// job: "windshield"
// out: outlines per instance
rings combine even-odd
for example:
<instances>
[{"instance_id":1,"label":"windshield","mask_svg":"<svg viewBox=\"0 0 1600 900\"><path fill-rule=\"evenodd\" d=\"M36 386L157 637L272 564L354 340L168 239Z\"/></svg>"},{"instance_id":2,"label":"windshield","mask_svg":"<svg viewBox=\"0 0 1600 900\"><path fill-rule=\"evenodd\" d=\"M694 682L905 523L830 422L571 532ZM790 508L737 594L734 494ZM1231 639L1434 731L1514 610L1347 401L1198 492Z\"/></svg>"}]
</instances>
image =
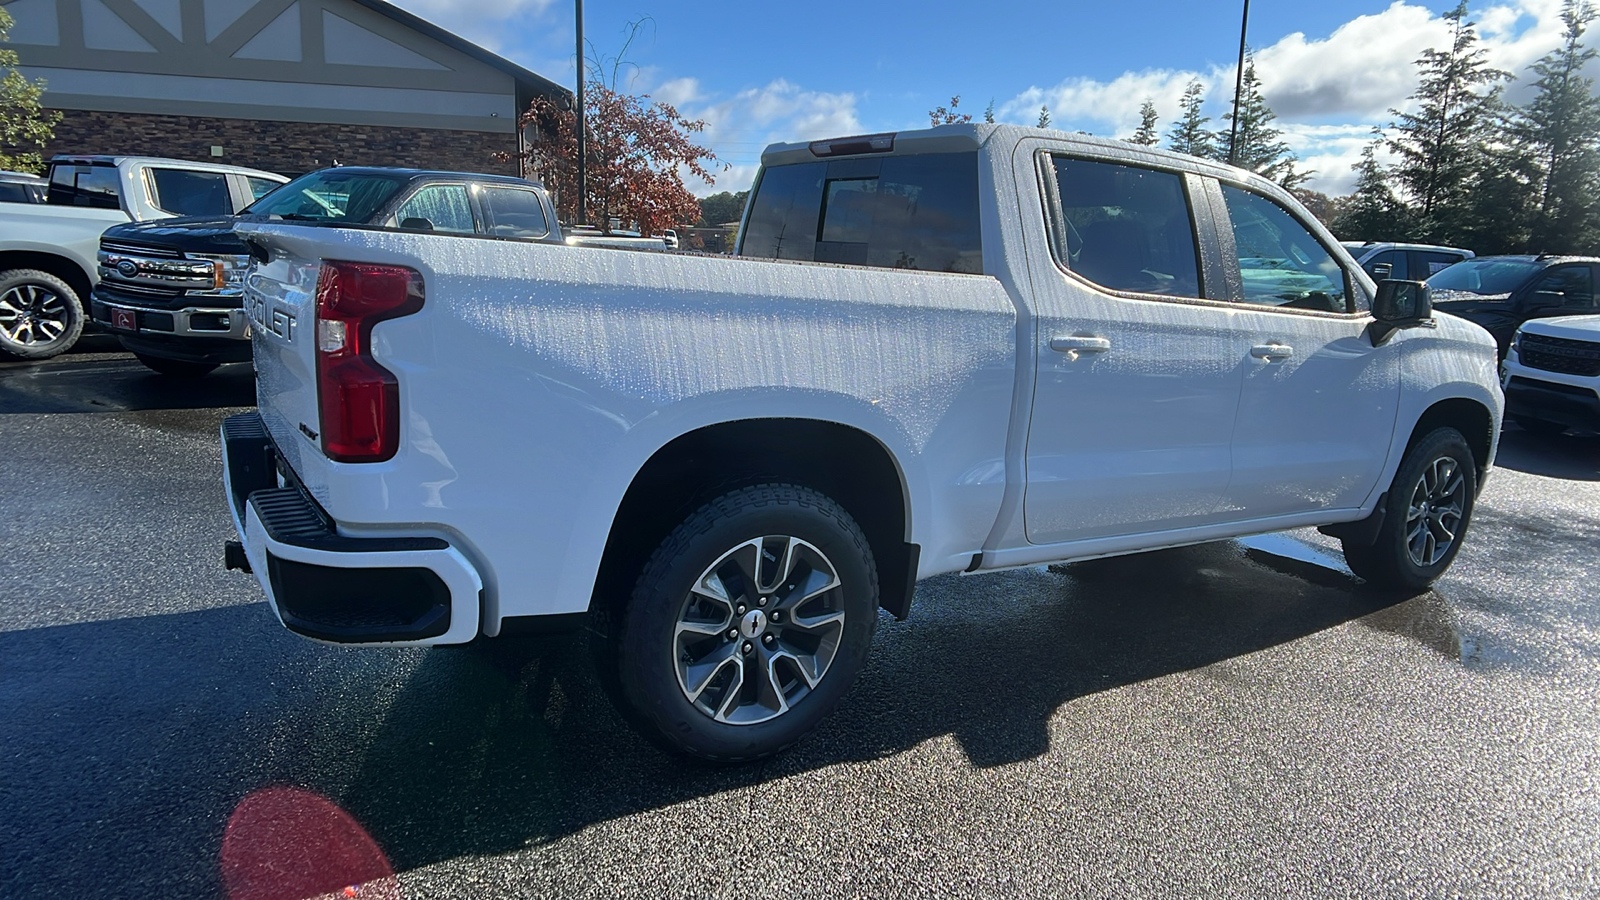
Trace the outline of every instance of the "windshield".
<instances>
[{"instance_id":1,"label":"windshield","mask_svg":"<svg viewBox=\"0 0 1600 900\"><path fill-rule=\"evenodd\" d=\"M369 224L373 217L407 183L405 177L369 172L345 172L338 169L328 169L311 173L294 180L257 201L245 210L246 214L301 221Z\"/></svg>"},{"instance_id":2,"label":"windshield","mask_svg":"<svg viewBox=\"0 0 1600 900\"><path fill-rule=\"evenodd\" d=\"M1524 260L1501 259L1464 260L1449 266L1427 279L1427 283L1433 290L1447 290L1464 291L1484 295L1493 295L1509 293L1516 289L1535 273L1543 268L1542 264Z\"/></svg>"}]
</instances>

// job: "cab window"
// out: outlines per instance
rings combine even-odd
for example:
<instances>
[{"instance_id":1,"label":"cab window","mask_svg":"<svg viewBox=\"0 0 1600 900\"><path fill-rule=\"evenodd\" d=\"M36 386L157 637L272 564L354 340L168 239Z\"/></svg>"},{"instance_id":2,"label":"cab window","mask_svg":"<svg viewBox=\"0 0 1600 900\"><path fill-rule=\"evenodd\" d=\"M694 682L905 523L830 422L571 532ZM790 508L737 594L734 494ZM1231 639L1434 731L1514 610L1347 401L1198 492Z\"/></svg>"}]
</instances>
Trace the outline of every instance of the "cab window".
<instances>
[{"instance_id":1,"label":"cab window","mask_svg":"<svg viewBox=\"0 0 1600 900\"><path fill-rule=\"evenodd\" d=\"M1562 309L1589 310L1595 306L1590 268L1586 265L1559 266L1542 275L1532 287L1532 292L1554 295L1560 298Z\"/></svg>"},{"instance_id":2,"label":"cab window","mask_svg":"<svg viewBox=\"0 0 1600 900\"><path fill-rule=\"evenodd\" d=\"M1191 213L1180 175L1120 164L1059 157L1052 158L1062 220L1058 233L1057 260L1071 271L1104 288L1118 291L1196 298L1201 296L1197 248Z\"/></svg>"},{"instance_id":3,"label":"cab window","mask_svg":"<svg viewBox=\"0 0 1600 900\"><path fill-rule=\"evenodd\" d=\"M1221 186L1233 231L1243 285L1243 302L1275 307L1343 313L1352 311L1344 269L1310 231L1275 201L1241 188L1225 184Z\"/></svg>"},{"instance_id":4,"label":"cab window","mask_svg":"<svg viewBox=\"0 0 1600 900\"><path fill-rule=\"evenodd\" d=\"M235 212L227 174L151 167L147 171L153 203L160 209L181 216L204 215L226 215Z\"/></svg>"},{"instance_id":5,"label":"cab window","mask_svg":"<svg viewBox=\"0 0 1600 900\"><path fill-rule=\"evenodd\" d=\"M549 234L549 226L539 197L534 191L503 186L483 185L480 190L480 197L487 219L488 233L495 236L526 239L539 239Z\"/></svg>"},{"instance_id":6,"label":"cab window","mask_svg":"<svg viewBox=\"0 0 1600 900\"><path fill-rule=\"evenodd\" d=\"M982 273L982 254L976 153L963 152L844 159L770 167L764 171L755 190L740 251L745 256L946 272Z\"/></svg>"},{"instance_id":7,"label":"cab window","mask_svg":"<svg viewBox=\"0 0 1600 900\"><path fill-rule=\"evenodd\" d=\"M398 208L394 216L394 224L404 229L431 231L450 234L474 234L475 226L466 185L462 184L437 184L421 187Z\"/></svg>"}]
</instances>

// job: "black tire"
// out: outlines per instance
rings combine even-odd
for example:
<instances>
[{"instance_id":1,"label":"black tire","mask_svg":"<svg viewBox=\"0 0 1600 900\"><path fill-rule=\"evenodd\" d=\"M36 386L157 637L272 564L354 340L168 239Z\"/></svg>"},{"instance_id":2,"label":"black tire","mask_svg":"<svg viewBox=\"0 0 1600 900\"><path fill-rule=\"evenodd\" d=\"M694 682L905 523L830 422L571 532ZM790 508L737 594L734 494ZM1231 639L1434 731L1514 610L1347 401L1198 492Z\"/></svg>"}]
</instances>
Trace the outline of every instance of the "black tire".
<instances>
[{"instance_id":1,"label":"black tire","mask_svg":"<svg viewBox=\"0 0 1600 900\"><path fill-rule=\"evenodd\" d=\"M81 335L85 324L84 308L78 295L66 282L54 275L39 270L18 269L0 272L0 358L39 360L51 358L71 348Z\"/></svg>"},{"instance_id":2,"label":"black tire","mask_svg":"<svg viewBox=\"0 0 1600 900\"><path fill-rule=\"evenodd\" d=\"M1528 433L1539 436L1555 436L1564 433L1568 426L1560 423L1524 416L1513 416L1512 419L1519 428Z\"/></svg>"},{"instance_id":3,"label":"black tire","mask_svg":"<svg viewBox=\"0 0 1600 900\"><path fill-rule=\"evenodd\" d=\"M217 368L218 364L169 359L136 352L132 354L144 365L157 373L175 378L193 379L202 377Z\"/></svg>"},{"instance_id":4,"label":"black tire","mask_svg":"<svg viewBox=\"0 0 1600 900\"><path fill-rule=\"evenodd\" d=\"M835 501L807 487L771 482L731 491L700 507L671 532L646 563L620 620L609 658L620 700L639 730L666 749L718 763L746 762L781 752L812 730L847 692L867 656L877 621L878 581L873 553L859 526ZM728 600L690 591L696 585L708 585Z\"/></svg>"},{"instance_id":5,"label":"black tire","mask_svg":"<svg viewBox=\"0 0 1600 900\"><path fill-rule=\"evenodd\" d=\"M1343 540L1345 558L1353 573L1379 589L1421 592L1445 572L1456 556L1468 530L1476 494L1477 468L1471 451L1462 435L1454 428L1439 428L1424 436L1406 452L1385 500L1385 517L1374 542L1370 546ZM1439 548L1448 534L1448 545Z\"/></svg>"}]
</instances>

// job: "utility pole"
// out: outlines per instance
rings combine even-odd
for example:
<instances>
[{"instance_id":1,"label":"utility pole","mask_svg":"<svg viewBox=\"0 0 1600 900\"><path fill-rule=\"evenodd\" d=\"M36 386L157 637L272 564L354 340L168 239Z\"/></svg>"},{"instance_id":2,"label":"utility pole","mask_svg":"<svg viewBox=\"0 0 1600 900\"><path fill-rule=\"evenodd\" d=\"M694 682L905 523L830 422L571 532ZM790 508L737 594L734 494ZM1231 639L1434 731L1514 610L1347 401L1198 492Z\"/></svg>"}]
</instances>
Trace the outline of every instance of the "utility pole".
<instances>
[{"instance_id":1,"label":"utility pole","mask_svg":"<svg viewBox=\"0 0 1600 900\"><path fill-rule=\"evenodd\" d=\"M587 225L586 200L586 145L585 122L584 85L586 79L585 64L585 50L583 16L583 0L575 0L576 8L576 110L577 168L578 212L576 225Z\"/></svg>"},{"instance_id":2,"label":"utility pole","mask_svg":"<svg viewBox=\"0 0 1600 900\"><path fill-rule=\"evenodd\" d=\"M1246 40L1249 0L1244 0L1236 80L1236 86L1231 123L1228 153L1228 161L1230 165L1236 165L1237 156L1236 151L1242 84L1245 66Z\"/></svg>"}]
</instances>

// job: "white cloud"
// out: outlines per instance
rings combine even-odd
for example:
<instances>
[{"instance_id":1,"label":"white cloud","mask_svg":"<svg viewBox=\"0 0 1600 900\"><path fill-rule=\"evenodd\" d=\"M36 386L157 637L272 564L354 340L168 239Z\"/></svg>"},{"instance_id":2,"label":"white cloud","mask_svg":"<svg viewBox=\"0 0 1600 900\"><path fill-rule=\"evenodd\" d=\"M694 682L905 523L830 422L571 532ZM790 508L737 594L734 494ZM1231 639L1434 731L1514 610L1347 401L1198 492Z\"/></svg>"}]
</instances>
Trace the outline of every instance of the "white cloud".
<instances>
[{"instance_id":1,"label":"white cloud","mask_svg":"<svg viewBox=\"0 0 1600 900\"><path fill-rule=\"evenodd\" d=\"M1301 157L1303 168L1317 171L1308 186L1332 194L1348 193L1355 181L1351 168L1372 138L1371 130L1391 121L1390 109L1406 109L1418 80L1416 60L1430 47L1446 49L1450 34L1445 22L1422 7L1397 0L1381 13L1356 17L1322 39L1294 33L1254 52L1264 95L1289 143ZM1050 87L1031 86L998 107L999 119L1032 125L1042 105L1048 105L1054 126L1125 138L1139 125L1139 107L1146 98L1156 103L1164 133L1179 113L1178 102L1187 83L1197 77L1207 86L1205 113L1213 117L1212 127L1220 128L1232 94L1235 67L1215 65L1202 72L1155 70L1128 72L1108 82L1074 76ZM1559 44L1561 0L1512 0L1471 12L1489 63L1520 79L1507 85L1506 96L1511 102L1522 103L1533 93L1526 67Z\"/></svg>"},{"instance_id":2,"label":"white cloud","mask_svg":"<svg viewBox=\"0 0 1600 900\"><path fill-rule=\"evenodd\" d=\"M696 142L712 149L729 168L717 175L716 185L706 185L691 177L685 180L691 191L701 196L726 190L739 191L749 187L759 166L760 152L769 144L784 141L801 141L863 132L854 94L811 91L781 78L762 87L744 90L721 100L705 97L696 79L682 78L662 83L647 91L656 99L672 102L687 119L705 121L706 129L695 137Z\"/></svg>"},{"instance_id":3,"label":"white cloud","mask_svg":"<svg viewBox=\"0 0 1600 900\"><path fill-rule=\"evenodd\" d=\"M498 52L505 48L509 40L516 39L516 31L505 28L508 23L540 16L555 0L392 0L400 7L486 48Z\"/></svg>"}]
</instances>

